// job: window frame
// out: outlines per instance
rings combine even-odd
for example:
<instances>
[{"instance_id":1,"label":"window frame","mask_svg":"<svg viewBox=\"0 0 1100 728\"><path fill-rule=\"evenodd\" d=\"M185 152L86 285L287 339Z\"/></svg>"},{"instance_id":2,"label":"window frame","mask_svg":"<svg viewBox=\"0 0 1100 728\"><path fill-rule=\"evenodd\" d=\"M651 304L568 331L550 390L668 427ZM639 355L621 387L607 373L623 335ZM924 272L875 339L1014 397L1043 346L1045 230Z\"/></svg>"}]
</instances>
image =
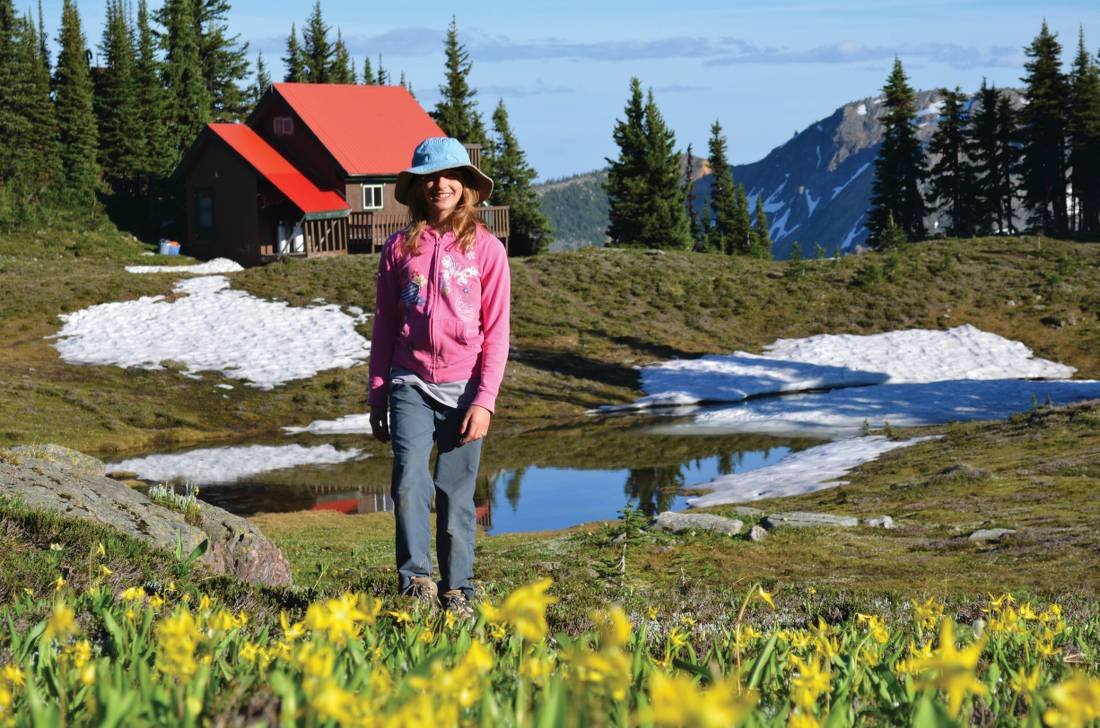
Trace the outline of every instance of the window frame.
<instances>
[{"instance_id":1,"label":"window frame","mask_svg":"<svg viewBox=\"0 0 1100 728\"><path fill-rule=\"evenodd\" d=\"M384 191L385 185L382 183L361 183L361 199L363 211L375 211L383 209L385 202ZM368 204L367 194L369 190L377 190L377 204Z\"/></svg>"},{"instance_id":2,"label":"window frame","mask_svg":"<svg viewBox=\"0 0 1100 728\"><path fill-rule=\"evenodd\" d=\"M272 131L273 135L282 137L289 136L293 136L294 132L294 121L293 116L287 115L282 116L274 116L272 120Z\"/></svg>"}]
</instances>

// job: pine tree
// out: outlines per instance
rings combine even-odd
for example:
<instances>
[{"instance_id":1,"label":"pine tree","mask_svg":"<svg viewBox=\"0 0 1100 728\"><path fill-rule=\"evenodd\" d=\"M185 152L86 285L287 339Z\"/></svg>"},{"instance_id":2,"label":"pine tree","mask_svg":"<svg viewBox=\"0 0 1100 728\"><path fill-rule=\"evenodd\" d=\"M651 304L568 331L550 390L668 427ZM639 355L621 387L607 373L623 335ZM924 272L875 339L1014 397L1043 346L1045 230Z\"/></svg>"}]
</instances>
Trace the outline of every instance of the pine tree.
<instances>
[{"instance_id":1,"label":"pine tree","mask_svg":"<svg viewBox=\"0 0 1100 728\"><path fill-rule=\"evenodd\" d=\"M38 57L41 63L45 67L48 77L50 66L50 57L48 47L48 40L45 29L44 17L41 0L38 0L38 21L37 34L39 46L38 51Z\"/></svg>"},{"instance_id":2,"label":"pine tree","mask_svg":"<svg viewBox=\"0 0 1100 728\"><path fill-rule=\"evenodd\" d=\"M1074 229L1085 234L1100 232L1100 70L1090 57L1085 45L1083 28L1079 32L1078 52L1070 75L1070 104L1067 129L1070 137L1069 163L1071 170L1071 182L1076 210Z\"/></svg>"},{"instance_id":3,"label":"pine tree","mask_svg":"<svg viewBox=\"0 0 1100 728\"><path fill-rule=\"evenodd\" d=\"M94 107L98 123L99 161L105 180L115 190L131 196L137 192L135 185L141 171L144 153L140 129L142 110L138 105L137 78L137 62L133 30L130 26L121 0L109 0L106 11L106 21L101 42L99 46L105 65L95 90Z\"/></svg>"},{"instance_id":4,"label":"pine tree","mask_svg":"<svg viewBox=\"0 0 1100 728\"><path fill-rule=\"evenodd\" d=\"M346 45L342 37L342 32L337 28L337 39L334 46L330 67L328 73L328 82L340 84L355 84L355 71Z\"/></svg>"},{"instance_id":5,"label":"pine tree","mask_svg":"<svg viewBox=\"0 0 1100 728\"><path fill-rule=\"evenodd\" d=\"M468 79L472 66L468 52L458 39L456 19L452 17L445 40L445 82L439 88L441 97L431 115L448 136L456 138L465 143L487 146L486 132L475 100L476 90L470 87ZM381 74L381 59L378 67Z\"/></svg>"},{"instance_id":6,"label":"pine tree","mask_svg":"<svg viewBox=\"0 0 1100 728\"><path fill-rule=\"evenodd\" d=\"M650 201L649 206L650 213L640 241L646 248L691 249L692 243L683 190L680 184L680 156L675 147L675 135L667 126L654 100L653 92L648 90L644 118L647 170L646 178Z\"/></svg>"},{"instance_id":7,"label":"pine tree","mask_svg":"<svg viewBox=\"0 0 1100 728\"><path fill-rule=\"evenodd\" d=\"M1066 102L1069 97L1068 82L1060 67L1061 46L1044 21L1039 34L1024 51L1029 60L1025 64L1025 97L1027 101L1021 112L1021 133L1022 149L1021 172L1025 206L1030 210L1030 223L1048 234L1063 235L1069 230L1066 200Z\"/></svg>"},{"instance_id":8,"label":"pine tree","mask_svg":"<svg viewBox=\"0 0 1100 728\"><path fill-rule=\"evenodd\" d=\"M733 232L736 253L743 255L753 254L752 227L752 219L745 189L742 184L736 184L736 201Z\"/></svg>"},{"instance_id":9,"label":"pine tree","mask_svg":"<svg viewBox=\"0 0 1100 728\"><path fill-rule=\"evenodd\" d=\"M170 173L175 156L172 140L165 122L168 112L165 92L161 80L163 76L161 64L157 56L157 41L151 25L146 0L139 0L136 26L137 52L135 73L137 105L140 110L138 134L143 155L139 176L143 194L151 194L158 182Z\"/></svg>"},{"instance_id":10,"label":"pine tree","mask_svg":"<svg viewBox=\"0 0 1100 728\"><path fill-rule=\"evenodd\" d=\"M929 154L939 157L930 170L930 201L949 216L950 222L945 229L948 235L956 237L972 237L976 231L975 173L973 166L966 153L966 130L970 122L969 114L965 109L966 97L957 86L954 91L941 88L942 104L938 126L929 143Z\"/></svg>"},{"instance_id":11,"label":"pine tree","mask_svg":"<svg viewBox=\"0 0 1100 728\"><path fill-rule=\"evenodd\" d=\"M48 53L41 34L44 28L40 5L38 30L29 16L25 20L24 32L22 37L21 50L25 65L29 67L29 75L25 82L25 101L20 103L30 131L30 137L23 148L21 164L28 194L36 204L44 200L50 189L56 185L61 176L58 140L58 130L54 105L50 95L50 73Z\"/></svg>"},{"instance_id":12,"label":"pine tree","mask_svg":"<svg viewBox=\"0 0 1100 728\"><path fill-rule=\"evenodd\" d=\"M55 71L54 84L64 193L74 204L83 205L90 209L95 205L95 194L99 187L99 167L97 163L97 132L93 104L93 94L86 43L77 9L73 0L64 0L58 40L60 51Z\"/></svg>"},{"instance_id":13,"label":"pine tree","mask_svg":"<svg viewBox=\"0 0 1100 728\"><path fill-rule=\"evenodd\" d=\"M204 80L198 44L193 23L194 13L191 0L167 0L160 13L161 22L164 27L161 39L165 52L163 71L163 83L167 100L165 118L170 146L173 151L172 165L193 142L206 123L211 120L211 100Z\"/></svg>"},{"instance_id":14,"label":"pine tree","mask_svg":"<svg viewBox=\"0 0 1100 728\"><path fill-rule=\"evenodd\" d=\"M376 78L371 65L369 57L364 58L363 85L372 85L376 84Z\"/></svg>"},{"instance_id":15,"label":"pine tree","mask_svg":"<svg viewBox=\"0 0 1100 728\"><path fill-rule=\"evenodd\" d=\"M884 87L883 140L874 164L875 174L872 191L871 208L868 214L869 246L877 248L886 244L887 224L891 217L909 240L916 241L925 238L924 204L919 187L926 175L923 150L916 136L916 95L909 84L900 59L895 58L892 71Z\"/></svg>"},{"instance_id":16,"label":"pine tree","mask_svg":"<svg viewBox=\"0 0 1100 728\"><path fill-rule=\"evenodd\" d=\"M19 146L11 140L23 140L29 132L25 128L27 122L20 112L16 90L17 80L20 75L16 39L17 41L18 20L12 0L0 0L0 138L6 141L0 145L0 182L7 183L15 177Z\"/></svg>"},{"instance_id":17,"label":"pine tree","mask_svg":"<svg viewBox=\"0 0 1100 728\"><path fill-rule=\"evenodd\" d=\"M755 218L752 236L753 240L752 252L755 257L769 259L773 258L772 248L773 244L770 235L769 223L763 204L762 196L758 193L755 202Z\"/></svg>"},{"instance_id":18,"label":"pine tree","mask_svg":"<svg viewBox=\"0 0 1100 728\"><path fill-rule=\"evenodd\" d=\"M999 92L984 79L973 105L969 123L966 127L966 151L973 164L974 184L974 213L976 233L986 234L1005 229L1003 214L997 192L998 182L998 138L997 105Z\"/></svg>"},{"instance_id":19,"label":"pine tree","mask_svg":"<svg viewBox=\"0 0 1100 728\"><path fill-rule=\"evenodd\" d=\"M537 174L527 161L526 156L511 128L504 102L500 100L492 116L494 136L491 149L493 161L493 169L496 186L493 197L496 204L509 206L510 226L509 248L512 255L534 255L545 251L553 239L548 221L540 210L538 195L532 186Z\"/></svg>"},{"instance_id":20,"label":"pine tree","mask_svg":"<svg viewBox=\"0 0 1100 728\"><path fill-rule=\"evenodd\" d=\"M997 130L997 183L995 190L1000 212L1005 222L1003 229L1007 234L1014 235L1016 231L1014 221L1014 200L1019 196L1016 189L1016 174L1020 164L1020 153L1018 147L1018 133L1017 113L1012 106L1010 97L1002 92L996 102Z\"/></svg>"},{"instance_id":21,"label":"pine tree","mask_svg":"<svg viewBox=\"0 0 1100 728\"><path fill-rule=\"evenodd\" d=\"M689 222L689 228L693 243L693 249L701 253L705 248L706 242L702 235L702 230L696 205L696 199L694 173L694 160L692 144L689 143L686 152L684 179L684 191Z\"/></svg>"},{"instance_id":22,"label":"pine tree","mask_svg":"<svg viewBox=\"0 0 1100 728\"><path fill-rule=\"evenodd\" d=\"M737 206L737 193L727 155L727 143L718 119L712 124L708 147L709 162L711 169L711 181L710 216L713 222L709 227L708 248L728 254L733 254L739 250L738 240L736 232L738 215Z\"/></svg>"},{"instance_id":23,"label":"pine tree","mask_svg":"<svg viewBox=\"0 0 1100 728\"><path fill-rule=\"evenodd\" d=\"M211 116L216 121L238 121L246 115L246 95L240 85L247 78L249 67L247 42L241 42L239 35L230 36L228 26L229 0L192 0L195 36L198 48L203 78L211 105Z\"/></svg>"},{"instance_id":24,"label":"pine tree","mask_svg":"<svg viewBox=\"0 0 1100 728\"><path fill-rule=\"evenodd\" d=\"M300 83L306 80L303 54L299 43L295 24L293 22L286 44L286 54L282 59L285 69L284 82Z\"/></svg>"},{"instance_id":25,"label":"pine tree","mask_svg":"<svg viewBox=\"0 0 1100 728\"><path fill-rule=\"evenodd\" d=\"M613 138L619 149L618 159L607 159L609 166L605 184L609 205L609 223L607 235L613 245L634 245L643 238L643 229L648 216L649 196L646 174L646 148L644 99L639 78L631 78L630 95L625 108L625 119L616 121L613 131Z\"/></svg>"},{"instance_id":26,"label":"pine tree","mask_svg":"<svg viewBox=\"0 0 1100 728\"><path fill-rule=\"evenodd\" d=\"M389 85L390 79L390 75L384 68L382 62L382 54L378 53L378 68L375 76L377 85Z\"/></svg>"},{"instance_id":27,"label":"pine tree","mask_svg":"<svg viewBox=\"0 0 1100 728\"><path fill-rule=\"evenodd\" d=\"M333 60L334 50L328 39L329 27L323 20L320 4L320 0L315 0L313 9L308 19L303 33L302 54L304 65L304 81L311 83L329 83Z\"/></svg>"},{"instance_id":28,"label":"pine tree","mask_svg":"<svg viewBox=\"0 0 1100 728\"><path fill-rule=\"evenodd\" d=\"M249 96L250 104L254 107L271 86L271 78L264 61L262 52L257 54L255 73L255 81L249 90Z\"/></svg>"}]
</instances>

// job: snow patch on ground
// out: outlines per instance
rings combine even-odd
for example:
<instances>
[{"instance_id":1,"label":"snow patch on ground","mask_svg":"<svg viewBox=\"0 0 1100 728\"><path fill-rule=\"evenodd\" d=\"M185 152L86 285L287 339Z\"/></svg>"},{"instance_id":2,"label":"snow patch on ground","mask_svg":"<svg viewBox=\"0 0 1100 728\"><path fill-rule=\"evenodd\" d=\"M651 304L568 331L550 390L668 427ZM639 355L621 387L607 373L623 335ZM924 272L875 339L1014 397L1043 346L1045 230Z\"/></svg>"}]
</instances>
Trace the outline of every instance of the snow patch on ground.
<instances>
[{"instance_id":1,"label":"snow patch on ground","mask_svg":"<svg viewBox=\"0 0 1100 728\"><path fill-rule=\"evenodd\" d=\"M812 216L817 206L820 201L820 198L814 199L809 190L805 188L804 192L806 203L809 210L809 215Z\"/></svg>"},{"instance_id":2,"label":"snow patch on ground","mask_svg":"<svg viewBox=\"0 0 1100 728\"><path fill-rule=\"evenodd\" d=\"M917 438L905 441L892 441L884 437L868 436L829 443L790 454L777 463L748 471L725 475L707 483L688 487L710 490L709 494L687 499L691 507L701 507L758 500L767 498L795 496L841 485L846 482L837 480L859 465L875 459L886 452L918 443L930 438Z\"/></svg>"},{"instance_id":3,"label":"snow patch on ground","mask_svg":"<svg viewBox=\"0 0 1100 728\"><path fill-rule=\"evenodd\" d=\"M144 480L167 481L177 478L203 484L234 482L260 473L305 465L321 465L342 463L359 457L362 451L357 449L338 450L331 445L305 446L294 444L277 446L256 445L201 449L172 454L156 454L122 461L107 466L108 471L131 471Z\"/></svg>"},{"instance_id":4,"label":"snow patch on ground","mask_svg":"<svg viewBox=\"0 0 1100 728\"><path fill-rule=\"evenodd\" d=\"M311 377L321 370L352 367L368 359L370 343L354 330L366 317L349 317L336 305L292 307L285 302L258 299L245 292L230 289L228 279L221 275L184 280L175 286L178 299L168 302L161 296L97 305L60 317L63 323L55 345L62 359L69 363L159 369L166 360L184 364L186 375L196 376L199 371L217 371L261 389L269 389L289 381Z\"/></svg>"},{"instance_id":5,"label":"snow patch on ground","mask_svg":"<svg viewBox=\"0 0 1100 728\"><path fill-rule=\"evenodd\" d=\"M848 180L841 185L833 188L832 199L834 199L848 186L868 168L872 164L868 162L862 165Z\"/></svg>"},{"instance_id":6,"label":"snow patch on ground","mask_svg":"<svg viewBox=\"0 0 1100 728\"><path fill-rule=\"evenodd\" d=\"M244 270L239 264L226 258L216 258L205 263L193 265L153 266L126 266L126 272L138 274L161 273L180 273L202 275L234 273Z\"/></svg>"},{"instance_id":7,"label":"snow patch on ground","mask_svg":"<svg viewBox=\"0 0 1100 728\"><path fill-rule=\"evenodd\" d=\"M781 339L766 347L762 356L737 351L729 355L712 355L690 360L672 360L641 368L641 385L648 394L630 407L677 405L708 401L736 401L767 394L892 383L921 383L947 380L1056 379L1071 377L1076 369L1035 357L1026 345L965 325L945 331L913 329L866 336L848 335L821 335L800 339Z\"/></svg>"},{"instance_id":8,"label":"snow patch on ground","mask_svg":"<svg viewBox=\"0 0 1100 728\"><path fill-rule=\"evenodd\" d=\"M371 434L371 429L369 423L369 412L360 414L349 414L334 420L317 420L304 427L284 427L283 430L289 434L308 433L318 435L345 434Z\"/></svg>"}]
</instances>

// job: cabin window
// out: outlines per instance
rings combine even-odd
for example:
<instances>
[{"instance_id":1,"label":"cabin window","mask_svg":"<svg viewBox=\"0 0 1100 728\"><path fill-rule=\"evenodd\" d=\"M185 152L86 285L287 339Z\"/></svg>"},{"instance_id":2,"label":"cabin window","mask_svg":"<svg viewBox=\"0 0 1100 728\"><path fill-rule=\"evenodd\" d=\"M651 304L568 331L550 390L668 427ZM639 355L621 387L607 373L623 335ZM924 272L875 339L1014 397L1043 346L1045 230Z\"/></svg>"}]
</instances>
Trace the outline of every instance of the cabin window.
<instances>
[{"instance_id":1,"label":"cabin window","mask_svg":"<svg viewBox=\"0 0 1100 728\"><path fill-rule=\"evenodd\" d=\"M202 189L195 191L195 199L196 231L200 237L209 239L213 237L214 231L214 200L211 190Z\"/></svg>"},{"instance_id":2,"label":"cabin window","mask_svg":"<svg viewBox=\"0 0 1100 728\"><path fill-rule=\"evenodd\" d=\"M273 134L276 136L291 136L294 132L293 118L289 116L279 116L273 118Z\"/></svg>"},{"instance_id":3,"label":"cabin window","mask_svg":"<svg viewBox=\"0 0 1100 728\"><path fill-rule=\"evenodd\" d=\"M383 192L384 186L380 184L371 185L365 184L362 186L363 192L363 210L375 210L383 208Z\"/></svg>"}]
</instances>

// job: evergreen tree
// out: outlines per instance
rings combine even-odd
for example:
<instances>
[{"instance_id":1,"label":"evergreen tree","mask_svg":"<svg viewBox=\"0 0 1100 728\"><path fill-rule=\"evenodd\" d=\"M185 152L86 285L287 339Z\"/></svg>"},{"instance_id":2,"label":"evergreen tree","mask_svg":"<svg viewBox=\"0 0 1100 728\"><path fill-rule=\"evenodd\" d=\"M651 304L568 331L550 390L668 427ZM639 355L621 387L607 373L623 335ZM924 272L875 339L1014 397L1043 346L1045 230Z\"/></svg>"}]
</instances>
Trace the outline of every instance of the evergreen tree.
<instances>
[{"instance_id":1,"label":"evergreen tree","mask_svg":"<svg viewBox=\"0 0 1100 728\"><path fill-rule=\"evenodd\" d=\"M472 66L468 52L458 39L456 20L453 16L445 40L445 82L439 88L441 97L431 115L448 136L456 138L465 143L487 146L486 132L475 100L476 90L470 87L468 79ZM381 59L378 70L381 75Z\"/></svg>"},{"instance_id":2,"label":"evergreen tree","mask_svg":"<svg viewBox=\"0 0 1100 728\"><path fill-rule=\"evenodd\" d=\"M313 9L308 19L303 33L302 54L304 65L304 81L311 83L329 83L333 63L334 50L328 39L329 27L323 20L320 4L320 0L315 0Z\"/></svg>"},{"instance_id":3,"label":"evergreen tree","mask_svg":"<svg viewBox=\"0 0 1100 728\"><path fill-rule=\"evenodd\" d=\"M49 60L41 34L43 27L40 5L39 10L39 25L37 31L30 16L26 17L19 52L23 59L22 65L28 68L29 74L19 86L21 90L19 96L26 99L20 103L30 134L26 144L15 147L22 150L20 164L27 194L36 203L40 203L60 178L60 167L57 124L54 105L50 95L50 77Z\"/></svg>"},{"instance_id":4,"label":"evergreen tree","mask_svg":"<svg viewBox=\"0 0 1100 728\"><path fill-rule=\"evenodd\" d=\"M494 136L492 143L493 172L496 185L493 198L496 204L509 206L510 224L509 248L512 255L534 255L545 251L553 239L548 221L541 211L537 194L532 186L537 174L528 162L510 126L504 103L500 100L492 116Z\"/></svg>"},{"instance_id":5,"label":"evergreen tree","mask_svg":"<svg viewBox=\"0 0 1100 728\"><path fill-rule=\"evenodd\" d=\"M649 212L640 243L649 248L690 249L692 244L683 191L680 181L680 156L675 147L675 135L667 126L656 104L651 90L648 90L644 115L644 128L646 144L646 186L649 193Z\"/></svg>"},{"instance_id":6,"label":"evergreen tree","mask_svg":"<svg viewBox=\"0 0 1100 728\"><path fill-rule=\"evenodd\" d=\"M689 228L693 243L693 249L701 253L705 248L706 242L702 235L702 229L696 207L696 199L694 179L694 160L692 144L688 143L686 154L684 180L684 191L689 222Z\"/></svg>"},{"instance_id":7,"label":"evergreen tree","mask_svg":"<svg viewBox=\"0 0 1100 728\"><path fill-rule=\"evenodd\" d=\"M378 53L378 68L375 76L377 85L389 85L390 77L389 73L384 68L382 62L382 54Z\"/></svg>"},{"instance_id":8,"label":"evergreen tree","mask_svg":"<svg viewBox=\"0 0 1100 728\"><path fill-rule=\"evenodd\" d=\"M328 72L328 83L355 84L355 71L347 48L342 36L342 32L338 28L337 33L337 39L334 46L330 68Z\"/></svg>"},{"instance_id":9,"label":"evergreen tree","mask_svg":"<svg viewBox=\"0 0 1100 728\"><path fill-rule=\"evenodd\" d=\"M15 177L19 146L11 140L19 141L26 138L30 131L26 129L27 122L20 110L17 97L17 80L20 76L17 43L18 20L12 0L0 0L0 137L6 141L0 145L0 182L8 183Z\"/></svg>"},{"instance_id":10,"label":"evergreen tree","mask_svg":"<svg viewBox=\"0 0 1100 728\"><path fill-rule=\"evenodd\" d=\"M1005 229L1003 214L997 192L998 182L998 138L997 105L999 92L984 79L975 101L969 123L966 128L966 152L973 165L974 187L974 214L976 233L983 234Z\"/></svg>"},{"instance_id":11,"label":"evergreen tree","mask_svg":"<svg viewBox=\"0 0 1100 728\"><path fill-rule=\"evenodd\" d=\"M618 159L606 159L609 165L607 180L605 184L609 205L607 235L613 245L633 245L642 239L650 201L646 173L645 105L639 78L631 78L630 94L625 109L625 119L616 121L613 131L613 138L619 149Z\"/></svg>"},{"instance_id":12,"label":"evergreen tree","mask_svg":"<svg viewBox=\"0 0 1100 728\"><path fill-rule=\"evenodd\" d=\"M114 190L133 196L137 191L134 186L141 171L144 154L140 129L142 110L138 105L137 76L137 61L133 30L130 26L121 0L109 0L106 11L106 21L99 47L105 66L99 77L94 100L99 136L99 162L106 180Z\"/></svg>"},{"instance_id":13,"label":"evergreen tree","mask_svg":"<svg viewBox=\"0 0 1100 728\"><path fill-rule=\"evenodd\" d=\"M376 80L369 57L364 58L363 85L372 85L376 84Z\"/></svg>"},{"instance_id":14,"label":"evergreen tree","mask_svg":"<svg viewBox=\"0 0 1100 728\"><path fill-rule=\"evenodd\" d=\"M305 64L301 47L298 41L296 27L293 23L286 44L286 54L282 59L285 69L284 82L300 83L306 81Z\"/></svg>"},{"instance_id":15,"label":"evergreen tree","mask_svg":"<svg viewBox=\"0 0 1100 728\"><path fill-rule=\"evenodd\" d=\"M271 86L271 79L263 58L262 52L257 54L255 73L255 82L250 88L249 96L250 100L250 104L254 107Z\"/></svg>"},{"instance_id":16,"label":"evergreen tree","mask_svg":"<svg viewBox=\"0 0 1100 728\"><path fill-rule=\"evenodd\" d=\"M97 163L97 132L94 112L92 83L88 61L88 51L78 12L73 0L64 0L58 40L60 51L54 77L56 109L59 132L60 156L64 192L73 203L93 207L95 203L95 194L99 186L99 167Z\"/></svg>"},{"instance_id":17,"label":"evergreen tree","mask_svg":"<svg viewBox=\"0 0 1100 728\"><path fill-rule=\"evenodd\" d=\"M161 80L163 76L161 64L157 56L157 41L151 25L146 0L139 0L138 6L136 34L137 38L137 53L135 73L137 105L140 110L138 134L143 155L139 177L144 188L143 193L149 195L156 184L170 173L175 156L172 140L165 122L168 113L166 96Z\"/></svg>"},{"instance_id":18,"label":"evergreen tree","mask_svg":"<svg viewBox=\"0 0 1100 728\"><path fill-rule=\"evenodd\" d=\"M195 36L202 70L202 75L211 106L211 116L216 121L238 121L246 115L247 96L241 87L249 72L248 42L241 43L239 35L230 36L227 17L230 10L229 0L192 0Z\"/></svg>"},{"instance_id":19,"label":"evergreen tree","mask_svg":"<svg viewBox=\"0 0 1100 728\"><path fill-rule=\"evenodd\" d=\"M951 222L945 228L947 234L956 237L972 237L976 231L975 174L972 164L966 154L966 130L970 121L965 108L967 97L957 88L953 91L941 89L942 107L937 128L929 143L929 154L939 157L930 170L930 198L939 210L946 212Z\"/></svg>"},{"instance_id":20,"label":"evergreen tree","mask_svg":"<svg viewBox=\"0 0 1100 728\"><path fill-rule=\"evenodd\" d=\"M1068 82L1060 67L1061 46L1044 21L1039 34L1024 51L1029 60L1025 64L1025 95L1027 102L1021 112L1021 135L1022 147L1021 174L1025 205L1031 214L1030 223L1049 234L1062 235L1069 231L1066 198L1066 102L1069 97Z\"/></svg>"},{"instance_id":21,"label":"evergreen tree","mask_svg":"<svg viewBox=\"0 0 1100 728\"><path fill-rule=\"evenodd\" d=\"M50 57L48 47L48 41L45 29L44 17L41 0L38 0L38 25L37 32L39 48L38 49L38 57L40 62L45 69L47 77L49 76L50 62Z\"/></svg>"},{"instance_id":22,"label":"evergreen tree","mask_svg":"<svg viewBox=\"0 0 1100 728\"><path fill-rule=\"evenodd\" d=\"M762 196L758 193L755 202L755 219L752 237L753 241L752 249L754 257L769 259L773 258L772 249L772 241L770 235L769 223L763 204Z\"/></svg>"},{"instance_id":23,"label":"evergreen tree","mask_svg":"<svg viewBox=\"0 0 1100 728\"><path fill-rule=\"evenodd\" d=\"M198 43L193 22L194 12L191 0L166 0L160 15L164 30L161 39L165 52L163 71L163 84L166 96L171 101L165 105L165 118L170 146L173 151L172 165L193 142L206 123L211 120L211 100L204 80Z\"/></svg>"},{"instance_id":24,"label":"evergreen tree","mask_svg":"<svg viewBox=\"0 0 1100 728\"><path fill-rule=\"evenodd\" d=\"M868 227L869 231L868 244L877 248L886 245L887 224L891 217L909 240L916 241L925 238L924 204L919 185L926 176L923 150L916 134L916 95L909 84L900 59L895 58L892 71L884 87L883 140L874 164L875 176L873 185Z\"/></svg>"},{"instance_id":25,"label":"evergreen tree","mask_svg":"<svg viewBox=\"0 0 1100 728\"><path fill-rule=\"evenodd\" d=\"M1017 232L1013 221L1014 209L1014 201L1018 196L1016 189L1015 175L1020 165L1020 154L1017 141L1019 136L1017 118L1017 112L1013 109L1010 98L1007 94L1001 93L996 103L997 117L997 183L995 190L1000 212L1005 222L1002 229L1008 234L1013 235Z\"/></svg>"},{"instance_id":26,"label":"evergreen tree","mask_svg":"<svg viewBox=\"0 0 1100 728\"><path fill-rule=\"evenodd\" d=\"M737 193L727 155L727 143L718 120L711 125L711 135L708 142L708 150L712 184L711 183L710 216L713 222L709 227L708 248L728 254L738 253L739 247L736 228L738 219L737 200Z\"/></svg>"},{"instance_id":27,"label":"evergreen tree","mask_svg":"<svg viewBox=\"0 0 1100 728\"><path fill-rule=\"evenodd\" d=\"M736 253L743 255L753 254L752 227L752 219L745 189L740 183L735 186L737 190L733 233Z\"/></svg>"},{"instance_id":28,"label":"evergreen tree","mask_svg":"<svg viewBox=\"0 0 1100 728\"><path fill-rule=\"evenodd\" d=\"M1070 76L1070 103L1067 129L1070 137L1069 163L1071 170L1071 182L1076 210L1074 229L1085 234L1100 232L1100 70L1090 57L1085 45L1083 29L1079 31L1078 51Z\"/></svg>"}]
</instances>

